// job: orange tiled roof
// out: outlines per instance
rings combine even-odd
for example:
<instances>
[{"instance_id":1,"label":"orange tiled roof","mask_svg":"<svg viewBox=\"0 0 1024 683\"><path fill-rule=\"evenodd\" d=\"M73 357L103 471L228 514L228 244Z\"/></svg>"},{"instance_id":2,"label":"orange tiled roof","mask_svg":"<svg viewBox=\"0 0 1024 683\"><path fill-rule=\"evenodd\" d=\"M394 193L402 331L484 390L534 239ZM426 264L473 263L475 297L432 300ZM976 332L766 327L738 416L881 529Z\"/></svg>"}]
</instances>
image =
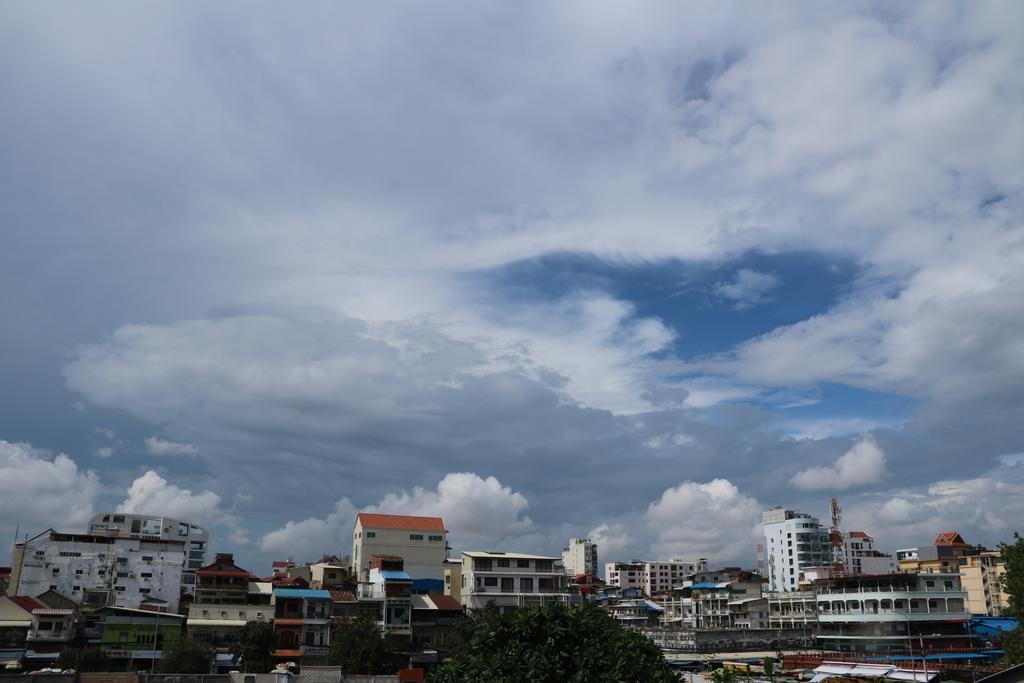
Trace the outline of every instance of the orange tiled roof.
<instances>
[{"instance_id":1,"label":"orange tiled roof","mask_svg":"<svg viewBox=\"0 0 1024 683\"><path fill-rule=\"evenodd\" d=\"M946 532L940 532L937 536L934 542L934 545L968 545L957 531L948 531Z\"/></svg>"},{"instance_id":2,"label":"orange tiled roof","mask_svg":"<svg viewBox=\"0 0 1024 683\"><path fill-rule=\"evenodd\" d=\"M851 531L850 534L851 537L862 538L871 538L870 535L863 531Z\"/></svg>"},{"instance_id":3,"label":"orange tiled roof","mask_svg":"<svg viewBox=\"0 0 1024 683\"><path fill-rule=\"evenodd\" d=\"M446 532L442 518L438 517L429 517L364 513L359 513L357 517L362 526L372 528L401 529L435 531Z\"/></svg>"},{"instance_id":4,"label":"orange tiled roof","mask_svg":"<svg viewBox=\"0 0 1024 683\"><path fill-rule=\"evenodd\" d=\"M357 600L353 593L349 591L345 591L329 590L333 602L356 602Z\"/></svg>"}]
</instances>

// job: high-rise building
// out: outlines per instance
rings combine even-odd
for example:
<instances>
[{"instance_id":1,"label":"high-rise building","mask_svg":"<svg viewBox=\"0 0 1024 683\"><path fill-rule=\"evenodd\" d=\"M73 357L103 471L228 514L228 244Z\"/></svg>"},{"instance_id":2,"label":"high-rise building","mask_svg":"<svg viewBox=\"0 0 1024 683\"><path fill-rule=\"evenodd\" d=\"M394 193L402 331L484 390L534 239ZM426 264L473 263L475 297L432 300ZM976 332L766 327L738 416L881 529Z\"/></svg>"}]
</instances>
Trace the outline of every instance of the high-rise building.
<instances>
[{"instance_id":1,"label":"high-rise building","mask_svg":"<svg viewBox=\"0 0 1024 683\"><path fill-rule=\"evenodd\" d=\"M691 559L674 558L670 560L650 561L634 560L628 563L606 563L605 579L607 584L621 588L637 588L648 596L667 592L693 574L709 570L707 558Z\"/></svg>"},{"instance_id":2,"label":"high-rise building","mask_svg":"<svg viewBox=\"0 0 1024 683\"><path fill-rule=\"evenodd\" d=\"M828 530L823 528L818 519L808 514L779 507L763 512L762 520L765 537L765 562L768 574L769 591L798 591L802 568L827 565L832 562L832 546Z\"/></svg>"},{"instance_id":3,"label":"high-rise building","mask_svg":"<svg viewBox=\"0 0 1024 683\"><path fill-rule=\"evenodd\" d=\"M209 534L205 528L192 522L158 515L109 512L96 513L89 523L88 534L104 536L115 536L123 538L151 539L182 541L184 554L181 581L184 592L193 594L196 581L195 570L205 565L209 546Z\"/></svg>"},{"instance_id":4,"label":"high-rise building","mask_svg":"<svg viewBox=\"0 0 1024 683\"><path fill-rule=\"evenodd\" d=\"M564 548L562 554L562 564L567 575L572 576L587 574L598 575L598 561L597 544L592 542L589 538L574 538L569 541L568 547Z\"/></svg>"}]
</instances>

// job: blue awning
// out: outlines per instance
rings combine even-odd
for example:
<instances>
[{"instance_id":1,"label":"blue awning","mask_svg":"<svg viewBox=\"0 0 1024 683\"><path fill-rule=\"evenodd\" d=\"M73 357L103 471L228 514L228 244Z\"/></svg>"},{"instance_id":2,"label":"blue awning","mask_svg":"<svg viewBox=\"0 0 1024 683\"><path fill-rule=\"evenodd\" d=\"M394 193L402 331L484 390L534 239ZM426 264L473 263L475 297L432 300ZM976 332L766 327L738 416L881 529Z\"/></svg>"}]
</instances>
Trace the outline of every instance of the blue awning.
<instances>
[{"instance_id":1,"label":"blue awning","mask_svg":"<svg viewBox=\"0 0 1024 683\"><path fill-rule=\"evenodd\" d=\"M703 589L712 589L717 587L717 584L713 583L701 583L697 584L693 584L688 588Z\"/></svg>"},{"instance_id":2,"label":"blue awning","mask_svg":"<svg viewBox=\"0 0 1024 683\"><path fill-rule=\"evenodd\" d=\"M329 591L325 590L303 589L281 588L277 588L273 590L275 598L295 598L309 600L318 600L331 601L332 599Z\"/></svg>"},{"instance_id":3,"label":"blue awning","mask_svg":"<svg viewBox=\"0 0 1024 683\"><path fill-rule=\"evenodd\" d=\"M398 571L386 570L380 572L381 576L386 580L403 580L412 581L412 577L407 573L403 571Z\"/></svg>"}]
</instances>

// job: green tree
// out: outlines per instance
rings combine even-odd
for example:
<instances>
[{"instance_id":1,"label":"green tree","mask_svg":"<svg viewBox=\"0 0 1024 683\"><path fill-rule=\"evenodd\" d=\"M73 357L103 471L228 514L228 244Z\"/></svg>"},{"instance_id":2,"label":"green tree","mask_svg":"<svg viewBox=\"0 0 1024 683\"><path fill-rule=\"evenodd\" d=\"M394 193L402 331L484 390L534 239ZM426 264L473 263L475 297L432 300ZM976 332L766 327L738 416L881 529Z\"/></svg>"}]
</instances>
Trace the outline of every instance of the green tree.
<instances>
[{"instance_id":1,"label":"green tree","mask_svg":"<svg viewBox=\"0 0 1024 683\"><path fill-rule=\"evenodd\" d=\"M395 653L388 641L383 636L376 622L364 614L352 619L342 620L335 620L332 624L330 653L328 657L328 664L340 667L345 674L366 674L389 673L395 669Z\"/></svg>"},{"instance_id":2,"label":"green tree","mask_svg":"<svg viewBox=\"0 0 1024 683\"><path fill-rule=\"evenodd\" d=\"M55 667L62 669L73 669L79 672L109 672L114 670L110 659L104 651L98 648L64 648L56 661Z\"/></svg>"},{"instance_id":3,"label":"green tree","mask_svg":"<svg viewBox=\"0 0 1024 683\"><path fill-rule=\"evenodd\" d=\"M165 649L155 671L161 673L206 674L210 672L213 653L210 647L204 643L188 638L180 638L173 641Z\"/></svg>"},{"instance_id":4,"label":"green tree","mask_svg":"<svg viewBox=\"0 0 1024 683\"><path fill-rule=\"evenodd\" d=\"M590 604L571 608L556 604L541 608L520 609L510 614L498 614L496 610L485 610L465 616L472 625L472 634L467 644L459 648L454 657L439 668L430 678L431 683L451 683L472 680L512 683L522 681L537 683L558 682L588 683L623 682L666 683L677 680L667 665L660 649L648 638L637 632L624 628L604 611Z\"/></svg>"},{"instance_id":5,"label":"green tree","mask_svg":"<svg viewBox=\"0 0 1024 683\"><path fill-rule=\"evenodd\" d=\"M265 622L249 621L239 631L230 649L235 665L241 664L241 670L246 673L265 673L271 671L275 664L272 653L276 646L277 639L271 624Z\"/></svg>"},{"instance_id":6,"label":"green tree","mask_svg":"<svg viewBox=\"0 0 1024 683\"><path fill-rule=\"evenodd\" d=\"M1001 578L1002 587L1009 596L1009 604L1003 611L1003 615L1017 618L1020 622L1024 622L1024 538L1018 533L1014 533L1014 542L1010 544L1004 543L1000 544L1001 559L1004 563L1005 571ZM1005 666L1024 663L1024 626L1019 625L1016 629L1005 634L1001 639L1001 643L1004 655L1000 663Z\"/></svg>"},{"instance_id":7,"label":"green tree","mask_svg":"<svg viewBox=\"0 0 1024 683\"><path fill-rule=\"evenodd\" d=\"M719 668L711 671L711 678L714 683L734 683L738 681L740 677L739 671L735 669Z\"/></svg>"}]
</instances>

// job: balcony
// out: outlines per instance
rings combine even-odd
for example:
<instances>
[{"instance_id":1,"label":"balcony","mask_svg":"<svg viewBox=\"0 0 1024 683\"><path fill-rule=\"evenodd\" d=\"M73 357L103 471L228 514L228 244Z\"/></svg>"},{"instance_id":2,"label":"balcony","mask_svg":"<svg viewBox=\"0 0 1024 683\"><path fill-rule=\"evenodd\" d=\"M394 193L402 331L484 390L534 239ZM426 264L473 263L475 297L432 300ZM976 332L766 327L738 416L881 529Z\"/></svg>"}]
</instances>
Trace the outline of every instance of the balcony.
<instances>
[{"instance_id":1,"label":"balcony","mask_svg":"<svg viewBox=\"0 0 1024 683\"><path fill-rule=\"evenodd\" d=\"M302 656L329 656L330 647L323 645L301 645L300 651Z\"/></svg>"}]
</instances>

